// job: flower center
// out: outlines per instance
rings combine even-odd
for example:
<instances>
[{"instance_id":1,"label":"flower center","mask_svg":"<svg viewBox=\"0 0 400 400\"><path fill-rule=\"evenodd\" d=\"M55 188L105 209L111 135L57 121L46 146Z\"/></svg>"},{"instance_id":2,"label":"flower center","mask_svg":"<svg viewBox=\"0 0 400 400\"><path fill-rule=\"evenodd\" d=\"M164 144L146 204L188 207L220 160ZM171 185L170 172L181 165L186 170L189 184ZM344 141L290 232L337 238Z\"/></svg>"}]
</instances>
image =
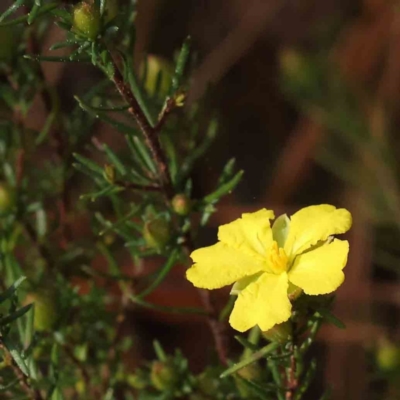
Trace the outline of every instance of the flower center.
<instances>
[{"instance_id":1,"label":"flower center","mask_svg":"<svg viewBox=\"0 0 400 400\"><path fill-rule=\"evenodd\" d=\"M283 248L279 248L277 243L278 242L274 241L271 247L268 255L268 259L270 266L272 269L274 273L281 273L287 270L288 257L287 256Z\"/></svg>"}]
</instances>

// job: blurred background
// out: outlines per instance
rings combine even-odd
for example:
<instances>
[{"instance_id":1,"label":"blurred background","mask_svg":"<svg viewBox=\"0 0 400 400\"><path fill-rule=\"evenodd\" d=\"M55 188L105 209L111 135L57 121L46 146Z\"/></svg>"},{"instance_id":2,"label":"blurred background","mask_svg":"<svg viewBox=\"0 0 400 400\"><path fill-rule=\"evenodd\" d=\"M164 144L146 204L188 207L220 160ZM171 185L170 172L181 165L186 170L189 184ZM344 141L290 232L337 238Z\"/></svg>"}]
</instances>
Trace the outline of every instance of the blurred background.
<instances>
[{"instance_id":1,"label":"blurred background","mask_svg":"<svg viewBox=\"0 0 400 400\"><path fill-rule=\"evenodd\" d=\"M344 331L330 325L323 327L315 353L319 363L315 392L328 383L332 386L334 399L400 399L395 377L400 361L396 340L400 346L399 324L400 286L398 280L400 269L400 237L399 144L398 125L400 113L400 4L397 0L196 0L139 0L137 20L136 68L147 53L170 60L188 34L192 37L196 58L188 100L191 105L202 97L209 112L217 114L220 124L219 134L207 157L198 164L195 179L195 195L211 191L222 167L231 156L246 173L237 190L220 204L211 221L211 228L199 239L202 245L214 243L218 226L239 217L243 213L264 207L289 214L306 205L328 203L348 208L354 216L354 225L348 236L352 247L345 282L338 292L335 313L348 326ZM213 343L207 327L200 318L165 314L135 308L125 327L127 334L133 330L140 345L132 363L151 352L151 338L158 336L167 350L180 346L194 368L200 370L207 356L203 347ZM100 75L90 65L45 63L43 67L47 80L62 93L63 107L72 107L74 94L84 93ZM165 305L192 306L200 304L196 294L183 277L183 269L177 269L172 277L150 296L149 301ZM119 144L109 127L98 123L98 136L104 138L116 148ZM33 127L43 125L44 107L38 103L30 120ZM47 42L40 45L44 54L61 33L55 26ZM218 293L222 305L226 301L227 291ZM82 185L77 181L77 193L82 192ZM132 269L126 264L126 273Z\"/></svg>"}]
</instances>

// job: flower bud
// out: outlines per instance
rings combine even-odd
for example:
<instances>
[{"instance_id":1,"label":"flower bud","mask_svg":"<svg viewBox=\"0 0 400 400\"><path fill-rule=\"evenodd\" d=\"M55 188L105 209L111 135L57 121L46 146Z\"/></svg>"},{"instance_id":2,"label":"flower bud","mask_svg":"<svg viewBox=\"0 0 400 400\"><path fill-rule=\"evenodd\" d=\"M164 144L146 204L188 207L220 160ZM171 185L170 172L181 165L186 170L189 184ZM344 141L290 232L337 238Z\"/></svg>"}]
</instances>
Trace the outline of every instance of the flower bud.
<instances>
[{"instance_id":1,"label":"flower bud","mask_svg":"<svg viewBox=\"0 0 400 400\"><path fill-rule=\"evenodd\" d=\"M242 378L249 381L260 381L262 377L262 373L260 368L258 364L254 363L246 366L238 371L237 374ZM239 379L236 379L236 384L240 394L242 398L246 398L251 396L251 393L246 383Z\"/></svg>"},{"instance_id":2,"label":"flower bud","mask_svg":"<svg viewBox=\"0 0 400 400\"><path fill-rule=\"evenodd\" d=\"M173 198L171 202L173 210L179 215L184 216L188 215L191 209L191 201L189 197L184 194L178 194L173 197Z\"/></svg>"},{"instance_id":3,"label":"flower bud","mask_svg":"<svg viewBox=\"0 0 400 400\"><path fill-rule=\"evenodd\" d=\"M197 387L203 394L212 396L214 394L218 392L220 371L210 368L208 368L200 374L197 378Z\"/></svg>"},{"instance_id":4,"label":"flower bud","mask_svg":"<svg viewBox=\"0 0 400 400\"><path fill-rule=\"evenodd\" d=\"M168 243L171 237L170 224L164 218L158 218L153 220L146 222L143 229L143 236L148 246L155 249L160 250L164 249Z\"/></svg>"},{"instance_id":5,"label":"flower bud","mask_svg":"<svg viewBox=\"0 0 400 400\"><path fill-rule=\"evenodd\" d=\"M171 361L161 362L163 361L154 361L151 368L151 381L154 387L159 390L164 391L173 389L176 385L178 381L179 377L175 367L174 366Z\"/></svg>"},{"instance_id":6,"label":"flower bud","mask_svg":"<svg viewBox=\"0 0 400 400\"><path fill-rule=\"evenodd\" d=\"M285 78L293 85L297 88L309 87L311 83L315 80L313 68L308 58L306 57L300 52L294 49L286 48L281 51L279 57L280 64L281 70Z\"/></svg>"},{"instance_id":7,"label":"flower bud","mask_svg":"<svg viewBox=\"0 0 400 400\"><path fill-rule=\"evenodd\" d=\"M283 344L287 342L291 338L292 334L292 325L290 321L287 321L280 324L275 325L270 329L267 331L263 331L262 334L267 340L281 344Z\"/></svg>"},{"instance_id":8,"label":"flower bud","mask_svg":"<svg viewBox=\"0 0 400 400\"><path fill-rule=\"evenodd\" d=\"M103 173L105 180L111 184L113 184L115 181L116 175L115 166L111 164L106 164L104 167L104 171Z\"/></svg>"},{"instance_id":9,"label":"flower bud","mask_svg":"<svg viewBox=\"0 0 400 400\"><path fill-rule=\"evenodd\" d=\"M77 32L81 34L91 40L95 40L100 30L100 14L99 10L94 3L84 1L75 6L73 14L73 31Z\"/></svg>"},{"instance_id":10,"label":"flower bud","mask_svg":"<svg viewBox=\"0 0 400 400\"><path fill-rule=\"evenodd\" d=\"M171 63L161 57L153 55L148 55L146 60L147 64L147 69L146 71L144 62L140 67L140 77L145 78L144 85L147 92L150 96L154 96L155 94L159 74L161 73L161 81L159 87L159 97L165 97L168 93L171 87L172 77L174 72Z\"/></svg>"},{"instance_id":11,"label":"flower bud","mask_svg":"<svg viewBox=\"0 0 400 400\"><path fill-rule=\"evenodd\" d=\"M129 374L126 378L126 380L127 384L134 388L139 390L144 389L147 385L147 380L142 371L139 370L133 374Z\"/></svg>"},{"instance_id":12,"label":"flower bud","mask_svg":"<svg viewBox=\"0 0 400 400\"><path fill-rule=\"evenodd\" d=\"M40 331L46 331L51 330L54 326L56 322L57 318L57 313L56 302L54 296L50 291L44 290L39 290L28 294L25 299L24 304L34 303L34 326L35 330Z\"/></svg>"},{"instance_id":13,"label":"flower bud","mask_svg":"<svg viewBox=\"0 0 400 400\"><path fill-rule=\"evenodd\" d=\"M392 371L400 367L400 347L391 342L387 338L383 338L378 341L378 347L377 351L376 356L377 363L381 370L386 371Z\"/></svg>"},{"instance_id":14,"label":"flower bud","mask_svg":"<svg viewBox=\"0 0 400 400\"><path fill-rule=\"evenodd\" d=\"M8 213L11 211L15 204L15 190L6 183L0 181L0 216Z\"/></svg>"}]
</instances>

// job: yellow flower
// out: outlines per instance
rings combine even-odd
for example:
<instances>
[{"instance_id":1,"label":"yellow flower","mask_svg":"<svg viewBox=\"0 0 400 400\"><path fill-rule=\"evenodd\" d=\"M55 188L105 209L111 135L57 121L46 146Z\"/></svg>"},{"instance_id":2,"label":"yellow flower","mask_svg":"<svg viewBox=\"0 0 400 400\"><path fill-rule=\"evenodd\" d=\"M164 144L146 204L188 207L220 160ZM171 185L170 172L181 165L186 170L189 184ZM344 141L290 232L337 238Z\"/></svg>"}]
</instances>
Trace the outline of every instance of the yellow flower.
<instances>
[{"instance_id":1,"label":"yellow flower","mask_svg":"<svg viewBox=\"0 0 400 400\"><path fill-rule=\"evenodd\" d=\"M274 219L274 211L263 209L256 212L243 214L241 218L219 227L218 236L219 242L211 246L198 249L190 255L195 264L187 271L187 279L199 288L214 289L233 284L232 293L238 295L229 322L234 329L243 332L257 325L265 332L275 325L288 320L291 314L291 303L288 297L289 284L299 287L308 295L319 295L334 292L344 281L343 269L346 265L349 248L348 241L333 239L331 235L344 233L350 229L352 222L351 214L345 209L337 209L331 205L317 205L301 209L289 219L286 214L277 218L271 228L270 221Z\"/></svg>"}]
</instances>

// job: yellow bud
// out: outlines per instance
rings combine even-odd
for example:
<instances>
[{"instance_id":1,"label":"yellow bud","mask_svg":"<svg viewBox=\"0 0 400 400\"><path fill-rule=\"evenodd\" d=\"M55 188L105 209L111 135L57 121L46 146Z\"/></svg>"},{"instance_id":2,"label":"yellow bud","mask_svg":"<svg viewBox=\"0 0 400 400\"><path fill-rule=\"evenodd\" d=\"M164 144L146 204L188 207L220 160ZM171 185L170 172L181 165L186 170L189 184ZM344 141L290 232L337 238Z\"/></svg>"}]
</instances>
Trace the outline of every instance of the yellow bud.
<instances>
[{"instance_id":1,"label":"yellow bud","mask_svg":"<svg viewBox=\"0 0 400 400\"><path fill-rule=\"evenodd\" d=\"M148 246L155 249L160 250L166 247L171 237L170 224L164 218L158 218L151 221L146 222L143 229L143 236Z\"/></svg>"},{"instance_id":2,"label":"yellow bud","mask_svg":"<svg viewBox=\"0 0 400 400\"><path fill-rule=\"evenodd\" d=\"M176 385L178 381L179 377L175 367L170 361L165 362L159 361L154 361L152 365L151 372L151 381L154 387L160 391L164 391L173 389Z\"/></svg>"},{"instance_id":3,"label":"yellow bud","mask_svg":"<svg viewBox=\"0 0 400 400\"><path fill-rule=\"evenodd\" d=\"M387 338L383 338L378 341L378 347L377 351L376 356L377 363L380 368L385 371L391 371L400 368L400 347L391 342Z\"/></svg>"},{"instance_id":4,"label":"yellow bud","mask_svg":"<svg viewBox=\"0 0 400 400\"><path fill-rule=\"evenodd\" d=\"M75 6L73 14L73 31L77 32L81 34L91 40L95 40L100 30L100 14L99 10L94 3L89 3L84 1Z\"/></svg>"},{"instance_id":5,"label":"yellow bud","mask_svg":"<svg viewBox=\"0 0 400 400\"><path fill-rule=\"evenodd\" d=\"M50 291L44 290L39 290L28 294L25 299L24 304L34 303L34 326L35 330L40 331L46 331L51 330L54 326L57 320L57 313L56 300L54 295Z\"/></svg>"},{"instance_id":6,"label":"yellow bud","mask_svg":"<svg viewBox=\"0 0 400 400\"><path fill-rule=\"evenodd\" d=\"M104 177L108 183L109 182L111 184L115 183L116 173L114 165L110 164L106 164L104 167Z\"/></svg>"},{"instance_id":7,"label":"yellow bud","mask_svg":"<svg viewBox=\"0 0 400 400\"><path fill-rule=\"evenodd\" d=\"M161 73L161 80L159 92L160 97L165 97L168 93L170 89L171 85L172 77L174 72L172 64L166 60L158 56L152 55L148 55L146 59L147 63L147 69L144 84L144 86L148 94L151 96L155 95L157 81L159 73ZM144 79L145 71L145 63L142 63L140 67L140 76Z\"/></svg>"},{"instance_id":8,"label":"yellow bud","mask_svg":"<svg viewBox=\"0 0 400 400\"><path fill-rule=\"evenodd\" d=\"M0 216L9 213L13 208L15 204L16 197L15 194L15 190L6 183L4 182L0 182Z\"/></svg>"},{"instance_id":9,"label":"yellow bud","mask_svg":"<svg viewBox=\"0 0 400 400\"><path fill-rule=\"evenodd\" d=\"M178 194L173 197L173 198L171 202L173 210L179 215L184 216L188 215L191 209L191 200L184 194Z\"/></svg>"}]
</instances>

